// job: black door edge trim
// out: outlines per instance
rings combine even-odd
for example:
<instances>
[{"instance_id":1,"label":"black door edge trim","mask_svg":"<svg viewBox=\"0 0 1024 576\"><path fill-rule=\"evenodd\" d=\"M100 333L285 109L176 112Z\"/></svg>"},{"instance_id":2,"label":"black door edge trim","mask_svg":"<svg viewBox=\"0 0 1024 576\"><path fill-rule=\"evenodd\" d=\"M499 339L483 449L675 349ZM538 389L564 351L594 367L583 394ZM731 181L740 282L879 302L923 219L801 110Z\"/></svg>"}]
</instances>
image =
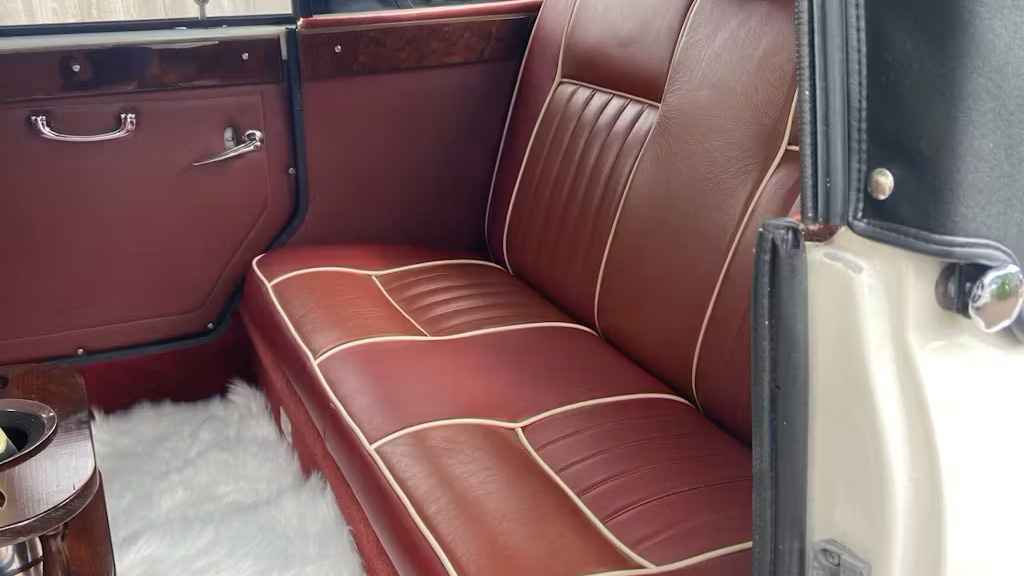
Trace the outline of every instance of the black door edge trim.
<instances>
[{"instance_id":1,"label":"black door edge trim","mask_svg":"<svg viewBox=\"0 0 1024 576\"><path fill-rule=\"evenodd\" d=\"M117 348L92 353L88 352L84 355L59 357L42 360L41 364L57 364L71 366L91 364L150 355L175 350L196 347L216 341L226 333L231 323L232 314L239 304L241 297L241 289L235 291L229 300L227 305L213 324L213 328L201 333L161 340L144 344Z\"/></svg>"},{"instance_id":2,"label":"black door edge trim","mask_svg":"<svg viewBox=\"0 0 1024 576\"><path fill-rule=\"evenodd\" d=\"M810 210L803 220L809 224L844 224L847 216L847 187L851 179L849 159L852 127L856 124L850 117L849 103L850 93L849 73L851 66L857 59L850 54L847 4L848 0L799 0L798 17L798 34L807 36L799 39L800 56L805 58L800 64L802 72L801 85L806 102L801 109L806 115L801 121L807 124L801 135L810 141L801 141L801 150L804 184L803 208ZM802 14L806 22L799 20Z\"/></svg>"},{"instance_id":3,"label":"black door edge trim","mask_svg":"<svg viewBox=\"0 0 1024 576\"><path fill-rule=\"evenodd\" d=\"M293 148L292 153L294 174L293 181L295 192L295 203L291 217L284 228L271 243L269 248L277 248L282 246L292 237L304 220L308 209L308 188L307 147L304 123L301 66L301 60L298 39L298 32L294 26L286 30L287 70L290 112L293 132L292 137Z\"/></svg>"},{"instance_id":4,"label":"black door edge trim","mask_svg":"<svg viewBox=\"0 0 1024 576\"><path fill-rule=\"evenodd\" d=\"M890 223L876 222L859 217L850 218L849 225L851 230L861 236L901 248L950 261L965 263L974 263L995 266L1006 264L1018 264L1017 259L1011 250L996 242L978 238L957 237L931 233L926 231Z\"/></svg>"},{"instance_id":5,"label":"black door edge trim","mask_svg":"<svg viewBox=\"0 0 1024 576\"><path fill-rule=\"evenodd\" d=\"M797 57L797 72L800 97L798 98L800 158L801 172L801 213L803 221L812 224L820 221L818 198L806 191L816 190L818 126L816 119L817 100L813 91L813 83L812 74L815 69L813 13L813 6L810 0L799 0L796 5Z\"/></svg>"},{"instance_id":6,"label":"black door edge trim","mask_svg":"<svg viewBox=\"0 0 1024 576\"><path fill-rule=\"evenodd\" d=\"M801 576L805 574L807 529L808 403L807 271L803 237L798 223L790 219L771 219L763 224L757 240L754 286L752 292L752 389L754 500L753 575L758 576Z\"/></svg>"}]
</instances>

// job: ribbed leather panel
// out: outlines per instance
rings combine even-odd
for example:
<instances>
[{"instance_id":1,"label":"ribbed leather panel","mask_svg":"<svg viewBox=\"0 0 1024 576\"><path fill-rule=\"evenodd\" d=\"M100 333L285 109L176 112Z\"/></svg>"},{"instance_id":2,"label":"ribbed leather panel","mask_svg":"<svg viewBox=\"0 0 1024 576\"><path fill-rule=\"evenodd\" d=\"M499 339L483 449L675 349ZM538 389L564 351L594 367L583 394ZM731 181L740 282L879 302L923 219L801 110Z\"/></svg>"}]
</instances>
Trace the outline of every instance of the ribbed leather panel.
<instances>
[{"instance_id":1,"label":"ribbed leather panel","mask_svg":"<svg viewBox=\"0 0 1024 576\"><path fill-rule=\"evenodd\" d=\"M536 293L500 268L474 264L452 264L415 269L378 276L378 280L395 302L429 334L435 336L451 335L476 330L518 324L541 322L571 322L570 318Z\"/></svg>"},{"instance_id":2,"label":"ribbed leather panel","mask_svg":"<svg viewBox=\"0 0 1024 576\"><path fill-rule=\"evenodd\" d=\"M333 347L348 342L373 337L399 335L422 335L421 331L402 315L387 299L370 276L336 271L307 272L275 283L272 289L285 314L315 358Z\"/></svg>"},{"instance_id":3,"label":"ribbed leather panel","mask_svg":"<svg viewBox=\"0 0 1024 576\"><path fill-rule=\"evenodd\" d=\"M621 199L641 151L658 115L656 106L573 83L563 82L555 90L539 124L513 200L506 236L507 260L514 273L558 303L581 321L594 325L594 297L604 251Z\"/></svg>"},{"instance_id":4,"label":"ribbed leather panel","mask_svg":"<svg viewBox=\"0 0 1024 576\"><path fill-rule=\"evenodd\" d=\"M546 418L525 428L526 437L540 456L610 531L629 548L652 563L664 565L751 540L751 471L749 450L699 415L694 408L672 400L644 399L585 407Z\"/></svg>"}]
</instances>

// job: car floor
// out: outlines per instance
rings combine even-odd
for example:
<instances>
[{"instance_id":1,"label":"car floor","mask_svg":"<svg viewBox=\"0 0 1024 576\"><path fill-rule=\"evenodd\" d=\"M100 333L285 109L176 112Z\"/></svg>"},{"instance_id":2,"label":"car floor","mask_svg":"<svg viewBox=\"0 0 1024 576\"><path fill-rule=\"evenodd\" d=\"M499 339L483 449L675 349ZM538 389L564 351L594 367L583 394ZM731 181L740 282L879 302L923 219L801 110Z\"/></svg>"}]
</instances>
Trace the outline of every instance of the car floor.
<instances>
[{"instance_id":1,"label":"car floor","mask_svg":"<svg viewBox=\"0 0 1024 576\"><path fill-rule=\"evenodd\" d=\"M96 413L93 428L98 465L102 471L118 574L124 576L156 576L198 573L219 576L355 576L364 574L363 566L331 490L320 475L304 476L291 445L282 437L272 417L264 394L239 380L231 383L225 395L191 403L142 403L119 413Z\"/></svg>"}]
</instances>

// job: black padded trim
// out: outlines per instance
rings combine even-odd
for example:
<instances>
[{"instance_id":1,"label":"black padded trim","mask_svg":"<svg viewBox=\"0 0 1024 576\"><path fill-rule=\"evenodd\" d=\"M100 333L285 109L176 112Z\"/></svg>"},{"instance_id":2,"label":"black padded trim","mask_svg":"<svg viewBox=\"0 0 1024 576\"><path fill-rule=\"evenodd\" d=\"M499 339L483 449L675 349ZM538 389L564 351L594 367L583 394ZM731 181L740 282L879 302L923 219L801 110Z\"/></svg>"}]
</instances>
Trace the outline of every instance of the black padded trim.
<instances>
[{"instance_id":1,"label":"black padded trim","mask_svg":"<svg viewBox=\"0 0 1024 576\"><path fill-rule=\"evenodd\" d=\"M790 219L774 219L765 222L758 236L754 286L752 297L752 378L754 506L753 571L754 576L802 576L805 572L808 440L808 368L806 255L799 225Z\"/></svg>"}]
</instances>

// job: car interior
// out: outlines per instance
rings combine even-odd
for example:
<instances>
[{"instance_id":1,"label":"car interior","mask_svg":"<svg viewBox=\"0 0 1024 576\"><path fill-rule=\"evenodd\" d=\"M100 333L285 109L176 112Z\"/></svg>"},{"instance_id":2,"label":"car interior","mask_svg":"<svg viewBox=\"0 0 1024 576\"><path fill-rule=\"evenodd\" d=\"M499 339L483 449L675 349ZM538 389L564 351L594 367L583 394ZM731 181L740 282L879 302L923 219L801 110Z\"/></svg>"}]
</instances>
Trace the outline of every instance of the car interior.
<instances>
[{"instance_id":1,"label":"car interior","mask_svg":"<svg viewBox=\"0 0 1024 576\"><path fill-rule=\"evenodd\" d=\"M142 406L202 401L223 395L233 377L258 391L304 474L322 478L350 533L363 571L372 576L750 575L755 559L759 425L754 348L757 248L767 220L801 216L801 121L814 121L799 84L795 0L511 0L500 2L411 0L319 1L296 23L46 34L0 37L0 271L0 381L26 387L43 379L82 384L93 412L115 415ZM74 529L41 533L43 564L75 573ZM23 510L0 503L0 547L20 543ZM20 480L0 461L0 496L14 503ZM106 499L117 552L114 471L107 471ZM185 442L202 429L181 422L167 431ZM238 564L237 574L278 574ZM112 560L95 574L115 574Z\"/></svg>"},{"instance_id":2,"label":"car interior","mask_svg":"<svg viewBox=\"0 0 1024 576\"><path fill-rule=\"evenodd\" d=\"M109 410L160 398L192 400L215 393L231 373L248 375L261 387L307 469L326 475L371 574L739 574L750 572L751 514L750 290L754 239L761 220L792 213L799 191L793 3L788 0L519 1L314 17L301 21L296 37L301 77L286 77L279 35L228 35L209 43L112 46L4 53L0 153L7 187L34 192L3 195L1 241L7 273L35 280L1 285L0 363L15 364L62 357L101 358L78 365L94 403ZM106 352L208 332L196 345L105 357ZM292 121L302 122L306 195L297 198ZM223 142L258 143L250 152L214 161ZM128 137L77 143L76 136L107 133L112 127ZM301 117L289 94L301 81ZM169 387L175 380L192 382L192 390Z\"/></svg>"}]
</instances>

